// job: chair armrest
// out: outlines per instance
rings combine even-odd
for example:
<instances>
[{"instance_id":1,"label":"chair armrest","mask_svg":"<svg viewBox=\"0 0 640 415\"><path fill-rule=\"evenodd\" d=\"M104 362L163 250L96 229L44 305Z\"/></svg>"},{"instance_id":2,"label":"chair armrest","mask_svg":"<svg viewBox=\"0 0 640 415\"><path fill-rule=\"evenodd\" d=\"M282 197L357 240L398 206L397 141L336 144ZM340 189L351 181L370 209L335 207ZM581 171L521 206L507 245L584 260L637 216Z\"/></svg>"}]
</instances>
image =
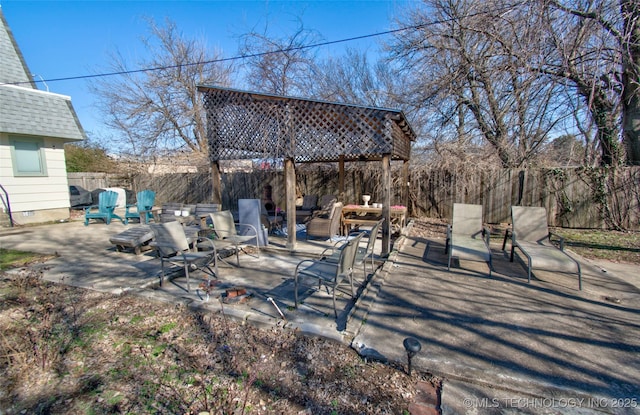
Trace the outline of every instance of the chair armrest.
<instances>
[{"instance_id":1,"label":"chair armrest","mask_svg":"<svg viewBox=\"0 0 640 415\"><path fill-rule=\"evenodd\" d=\"M197 247L200 244L206 245L208 249L209 250L213 251L214 255L214 258L217 257L217 250L214 243L213 242L210 238L204 237L200 237L200 236L196 238L195 246Z\"/></svg>"},{"instance_id":2,"label":"chair armrest","mask_svg":"<svg viewBox=\"0 0 640 415\"><path fill-rule=\"evenodd\" d=\"M559 240L560 250L564 251L564 244L565 238L555 233L551 232L550 231L548 236L551 243L552 242L554 237Z\"/></svg>"},{"instance_id":3,"label":"chair armrest","mask_svg":"<svg viewBox=\"0 0 640 415\"><path fill-rule=\"evenodd\" d=\"M304 264L309 263L314 263L318 262L318 260L310 259L305 259L307 260L303 260L298 263L294 272L294 276L297 276L299 272L300 267Z\"/></svg>"},{"instance_id":4,"label":"chair armrest","mask_svg":"<svg viewBox=\"0 0 640 415\"><path fill-rule=\"evenodd\" d=\"M253 235L258 236L258 232L256 228L256 227L251 224L245 223L235 223L236 227L236 229L243 228L248 228L252 230L253 231Z\"/></svg>"},{"instance_id":5,"label":"chair armrest","mask_svg":"<svg viewBox=\"0 0 640 415\"><path fill-rule=\"evenodd\" d=\"M505 233L503 241L502 249L504 252L506 245L506 243L509 237L509 234L512 232L511 229L507 228L506 230L505 228Z\"/></svg>"},{"instance_id":6,"label":"chair armrest","mask_svg":"<svg viewBox=\"0 0 640 415\"><path fill-rule=\"evenodd\" d=\"M488 227L483 227L482 230L482 234L484 238L485 242L488 248L490 245L490 232Z\"/></svg>"},{"instance_id":7,"label":"chair armrest","mask_svg":"<svg viewBox=\"0 0 640 415\"><path fill-rule=\"evenodd\" d=\"M336 241L333 246L330 246L326 248L321 252L320 257L321 259L330 256L343 248L348 241ZM328 255L326 254L329 253Z\"/></svg>"}]
</instances>

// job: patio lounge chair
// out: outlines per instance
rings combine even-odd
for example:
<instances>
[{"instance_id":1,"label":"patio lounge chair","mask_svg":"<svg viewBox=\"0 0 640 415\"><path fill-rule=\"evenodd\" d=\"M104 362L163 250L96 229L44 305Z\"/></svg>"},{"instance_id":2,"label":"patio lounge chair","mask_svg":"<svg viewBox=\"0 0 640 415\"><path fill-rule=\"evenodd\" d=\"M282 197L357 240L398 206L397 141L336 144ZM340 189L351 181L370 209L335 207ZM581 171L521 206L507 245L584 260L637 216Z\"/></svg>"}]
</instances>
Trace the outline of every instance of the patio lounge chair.
<instances>
[{"instance_id":1,"label":"patio lounge chair","mask_svg":"<svg viewBox=\"0 0 640 415\"><path fill-rule=\"evenodd\" d=\"M97 206L93 206L85 207L85 226L89 226L89 219L102 219L107 225L110 224L112 219L120 219L124 224L124 220L118 215L114 213L118 199L118 193L111 191L106 191L99 193Z\"/></svg>"},{"instance_id":2,"label":"patio lounge chair","mask_svg":"<svg viewBox=\"0 0 640 415\"><path fill-rule=\"evenodd\" d=\"M482 205L460 204L456 202L453 206L453 213L452 224L447 226L447 236L445 248L448 254L448 270L450 270L452 258L487 262L489 269L489 276L491 276L492 268L492 261L490 245L490 233L483 225Z\"/></svg>"},{"instance_id":3,"label":"patio lounge chair","mask_svg":"<svg viewBox=\"0 0 640 415\"><path fill-rule=\"evenodd\" d=\"M249 224L235 223L232 213L228 210L216 212L210 213L214 229L216 236L220 242L234 245L235 249L237 266L240 266L239 257L240 245L245 244L251 240L255 240L255 246L259 258L259 249L257 228Z\"/></svg>"},{"instance_id":4,"label":"patio lounge chair","mask_svg":"<svg viewBox=\"0 0 640 415\"><path fill-rule=\"evenodd\" d=\"M306 238L312 237L331 238L334 236L338 235L341 223L343 203L339 202L334 202L327 215L316 215L306 223Z\"/></svg>"},{"instance_id":5,"label":"patio lounge chair","mask_svg":"<svg viewBox=\"0 0 640 415\"><path fill-rule=\"evenodd\" d=\"M372 227L370 231L361 233L368 233L368 236L366 245L361 242L357 249L354 262L354 266L358 266L362 263L365 280L368 275L367 270L367 263L370 262L371 266L371 272L375 272L375 262L374 247L379 231L384 219L381 219ZM345 246L343 241L336 243L336 246L326 249L321 256L326 260L332 262L337 262L339 259L341 249Z\"/></svg>"},{"instance_id":6,"label":"patio lounge chair","mask_svg":"<svg viewBox=\"0 0 640 415\"><path fill-rule=\"evenodd\" d=\"M141 224L147 224L153 217L152 211L155 200L155 193L151 190L142 190L136 194L136 204L127 204L124 219L124 223L128 225L129 219L138 219Z\"/></svg>"},{"instance_id":7,"label":"patio lounge chair","mask_svg":"<svg viewBox=\"0 0 640 415\"><path fill-rule=\"evenodd\" d=\"M339 260L335 262L322 259L318 260L304 260L298 263L294 274L295 296L295 307L298 308L299 298L298 290L301 278L313 278L318 279L318 290L324 282L328 290L331 286L334 312L336 319L338 316L336 301L336 291L339 284L348 277L351 289L351 297L354 298L353 281L353 270L356 253L362 237L364 233L360 233L354 238L346 242L344 247L340 251Z\"/></svg>"},{"instance_id":8,"label":"patio lounge chair","mask_svg":"<svg viewBox=\"0 0 640 415\"><path fill-rule=\"evenodd\" d=\"M165 275L165 262L183 267L187 283L187 292L190 292L190 270L202 269L207 275L207 281L210 281L211 276L217 279L218 274L216 249L212 241L207 238L199 238L193 249L190 249L190 242L185 233L183 226L178 221L172 222L149 224L156 239L149 244L155 248L161 261L161 268L160 285L162 285ZM198 252L196 246L203 250ZM210 267L213 263L213 269Z\"/></svg>"},{"instance_id":9,"label":"patio lounge chair","mask_svg":"<svg viewBox=\"0 0 640 415\"><path fill-rule=\"evenodd\" d=\"M581 269L579 263L564 251L564 238L549 232L548 227L546 209L542 207L530 207L512 206L512 229L511 233L512 243L510 260L513 261L515 248L518 248L527 259L528 282L530 282L532 269L539 269L571 273L578 273L579 289L582 290ZM559 239L559 248L552 243L552 236Z\"/></svg>"}]
</instances>

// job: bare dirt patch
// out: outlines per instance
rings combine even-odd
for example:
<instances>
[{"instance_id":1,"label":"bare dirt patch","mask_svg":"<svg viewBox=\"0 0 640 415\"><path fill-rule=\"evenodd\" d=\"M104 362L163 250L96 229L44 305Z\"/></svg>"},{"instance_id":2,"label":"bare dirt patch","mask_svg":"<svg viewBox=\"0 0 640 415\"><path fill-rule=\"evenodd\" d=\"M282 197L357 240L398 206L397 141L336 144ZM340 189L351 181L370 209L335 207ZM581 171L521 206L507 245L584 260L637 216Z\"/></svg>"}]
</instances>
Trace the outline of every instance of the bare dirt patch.
<instances>
[{"instance_id":1,"label":"bare dirt patch","mask_svg":"<svg viewBox=\"0 0 640 415\"><path fill-rule=\"evenodd\" d=\"M0 380L0 412L7 414L111 414L115 413L192 414L206 413L227 414L408 414L408 408L416 393L417 380L438 383L430 375L414 371L410 378L402 366L364 360L351 348L322 339L303 336L294 331L280 327L261 329L229 319L223 315L198 312L182 306L145 300L131 295L117 296L44 282L38 272L26 269L18 274L0 274L0 370L5 374Z\"/></svg>"}]
</instances>

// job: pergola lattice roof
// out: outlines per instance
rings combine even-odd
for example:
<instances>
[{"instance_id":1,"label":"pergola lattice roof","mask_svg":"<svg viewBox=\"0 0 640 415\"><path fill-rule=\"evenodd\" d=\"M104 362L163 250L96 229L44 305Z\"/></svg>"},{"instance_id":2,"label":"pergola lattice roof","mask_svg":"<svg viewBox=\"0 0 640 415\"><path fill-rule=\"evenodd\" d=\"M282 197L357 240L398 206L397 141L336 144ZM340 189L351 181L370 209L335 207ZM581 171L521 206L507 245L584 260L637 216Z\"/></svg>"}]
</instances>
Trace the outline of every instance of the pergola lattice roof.
<instances>
[{"instance_id":1,"label":"pergola lattice roof","mask_svg":"<svg viewBox=\"0 0 640 415\"><path fill-rule=\"evenodd\" d=\"M276 158L293 159L296 163L339 161L342 156L345 161L379 159L384 155L390 155L393 160L409 160L412 141L416 138L403 113L396 110L328 102L207 86L199 86L198 90L203 94L203 102L206 113L210 155L212 161L237 159Z\"/></svg>"}]
</instances>

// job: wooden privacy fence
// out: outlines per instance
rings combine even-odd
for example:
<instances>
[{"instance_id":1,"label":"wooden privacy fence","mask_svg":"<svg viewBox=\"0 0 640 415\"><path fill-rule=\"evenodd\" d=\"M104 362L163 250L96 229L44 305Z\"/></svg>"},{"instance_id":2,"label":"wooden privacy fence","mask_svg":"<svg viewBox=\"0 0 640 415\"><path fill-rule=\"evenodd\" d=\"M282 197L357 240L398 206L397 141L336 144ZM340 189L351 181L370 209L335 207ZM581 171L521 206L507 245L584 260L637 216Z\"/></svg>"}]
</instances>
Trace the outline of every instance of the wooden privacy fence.
<instances>
[{"instance_id":1,"label":"wooden privacy fence","mask_svg":"<svg viewBox=\"0 0 640 415\"><path fill-rule=\"evenodd\" d=\"M592 168L558 169L509 169L454 172L439 170L425 170L412 175L410 212L419 212L428 217L451 218L453 203L483 204L484 210L484 222L489 223L509 223L511 205L546 207L550 226L573 228L592 228L640 230L640 167L614 169Z\"/></svg>"},{"instance_id":2,"label":"wooden privacy fence","mask_svg":"<svg viewBox=\"0 0 640 415\"><path fill-rule=\"evenodd\" d=\"M411 169L408 200L403 197L400 168L393 169L391 205L407 203L410 216L451 219L453 203L483 204L486 223L509 223L511 205L546 207L550 225L571 228L591 228L640 230L640 167L614 169L592 168L558 169L504 169L486 170L467 168L457 171L423 168ZM140 174L132 178L131 189L136 191L148 188L155 190L157 203L176 201L187 203L212 202L211 177L209 173L182 173L160 175ZM264 198L265 185L271 185L273 202L284 209L285 201L283 171L268 171L226 173L222 175L222 204L225 209L237 210L237 200L241 198ZM344 202L362 204L362 194L372 194L371 202L376 202L381 192L379 173L375 168L359 166L346 171ZM334 170L324 169L298 171L297 184L299 194L338 194L338 173Z\"/></svg>"}]
</instances>

